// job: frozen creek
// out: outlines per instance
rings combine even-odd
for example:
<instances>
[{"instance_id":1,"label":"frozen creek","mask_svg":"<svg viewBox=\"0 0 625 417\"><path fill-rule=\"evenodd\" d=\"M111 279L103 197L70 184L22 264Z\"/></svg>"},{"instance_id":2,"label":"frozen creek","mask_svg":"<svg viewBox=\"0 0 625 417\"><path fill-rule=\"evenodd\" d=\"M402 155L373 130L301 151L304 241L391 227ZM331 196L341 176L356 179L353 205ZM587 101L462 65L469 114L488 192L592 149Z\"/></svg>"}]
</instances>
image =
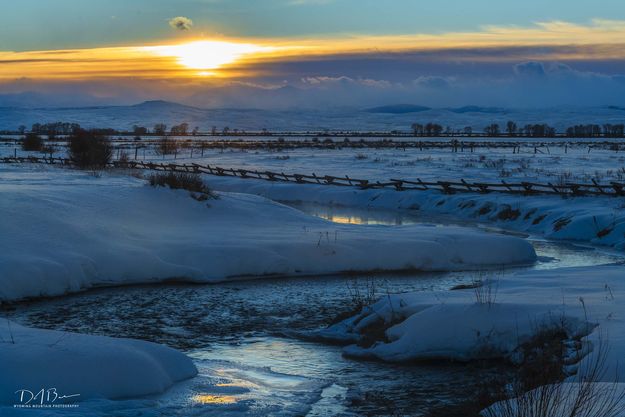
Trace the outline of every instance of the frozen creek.
<instances>
[{"instance_id":1,"label":"frozen creek","mask_svg":"<svg viewBox=\"0 0 625 417\"><path fill-rule=\"evenodd\" d=\"M296 336L298 332L325 326L348 308L355 287L364 292L368 283L374 282L379 294L449 288L473 280L475 273L454 272L399 275L273 279L206 285L170 284L99 289L54 299L15 304L1 314L24 325L112 336L131 337L162 343L181 350L193 357L200 371L199 377L178 385L163 396L141 400L121 401L100 408L97 403L83 406L83 411L90 407L90 415L190 415L255 415L301 415L316 416L339 415L426 415L432 408L470 398L473 393L470 389L489 370L475 366L444 363L399 365L355 360L342 357L340 347L303 340ZM560 242L556 243L530 238L539 256L539 262L530 268L551 268L598 265L623 261L618 254ZM434 224L449 223L449 219L423 219L414 214L395 211L363 211L306 205L296 208L335 222L398 224L430 222Z\"/></svg>"}]
</instances>

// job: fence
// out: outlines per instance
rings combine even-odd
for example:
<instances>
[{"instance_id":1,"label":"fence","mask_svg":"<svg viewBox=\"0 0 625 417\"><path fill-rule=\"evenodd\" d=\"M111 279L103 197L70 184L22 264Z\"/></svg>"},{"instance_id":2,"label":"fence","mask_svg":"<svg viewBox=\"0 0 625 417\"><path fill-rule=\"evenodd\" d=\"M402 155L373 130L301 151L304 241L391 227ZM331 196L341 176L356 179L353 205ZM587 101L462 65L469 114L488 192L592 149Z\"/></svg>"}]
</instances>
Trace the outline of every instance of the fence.
<instances>
[{"instance_id":1,"label":"fence","mask_svg":"<svg viewBox=\"0 0 625 417\"><path fill-rule=\"evenodd\" d=\"M398 191L404 191L415 190L419 191L436 190L446 194L452 194L462 192L487 194L491 192L513 194L528 196L546 194L565 196L611 196L620 197L625 196L625 183L611 182L607 184L600 184L593 180L591 184L565 183L561 184L525 182L511 183L504 181L488 183L484 182L468 182L463 179L456 181L431 181L396 179L391 179L383 182L352 178L347 175L343 177L302 174L229 168L192 163L186 164L160 163L139 161L114 161L107 164L111 167L118 168L205 174L217 176L225 176L279 182L288 182L300 184L310 184L352 187L363 189L380 189L389 188ZM2 157L0 163L33 163L56 164L68 166L72 166L72 160L64 158L27 157Z\"/></svg>"}]
</instances>

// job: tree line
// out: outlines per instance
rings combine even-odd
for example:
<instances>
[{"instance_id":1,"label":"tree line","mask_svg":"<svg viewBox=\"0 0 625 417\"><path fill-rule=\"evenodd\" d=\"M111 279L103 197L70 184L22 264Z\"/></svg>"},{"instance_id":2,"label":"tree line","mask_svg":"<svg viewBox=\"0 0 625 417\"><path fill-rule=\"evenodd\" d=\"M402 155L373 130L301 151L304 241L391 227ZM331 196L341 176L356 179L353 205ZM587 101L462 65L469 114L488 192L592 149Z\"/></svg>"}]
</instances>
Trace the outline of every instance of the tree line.
<instances>
[{"instance_id":1,"label":"tree line","mask_svg":"<svg viewBox=\"0 0 625 417\"><path fill-rule=\"evenodd\" d=\"M514 121L509 121L503 125L492 123L484 127L481 131L470 126L459 129L455 129L432 122L423 124L419 123L412 123L410 135L420 137L458 136L473 137L523 137L546 138L557 136L575 138L625 138L625 124L581 124L570 126L560 133L553 127L546 123L528 124L520 126ZM163 123L157 123L151 128L135 124L131 130L118 130L110 128L95 128L87 130L102 135L125 135L134 134L137 138L148 135L159 136L194 136L200 134L199 127L190 128L189 123L182 123L169 127ZM52 123L34 123L29 132L25 126L20 126L18 133L22 135L29 133L40 135L47 135L48 139L53 140L58 135L68 136L83 129L78 123L59 122ZM219 130L214 125L210 131L211 135L229 135L246 134L247 132L237 129L231 129L227 126ZM405 136L407 132L397 131L393 131L386 133L382 132L378 134ZM267 136L272 134L264 128L260 133ZM15 132L0 132L10 134ZM351 134L358 135L358 131ZM324 136L333 136L328 133Z\"/></svg>"},{"instance_id":2,"label":"tree line","mask_svg":"<svg viewBox=\"0 0 625 417\"><path fill-rule=\"evenodd\" d=\"M527 124L521 127L515 121L508 121L504 126L494 123L487 125L482 132L476 131L470 126L460 129L455 130L450 127L445 128L441 125L436 123L429 123L425 124L413 123L411 129L414 136L428 137L447 136L475 136L498 137L527 137L546 138L559 136L555 128L545 123L537 124ZM562 135L563 136L574 138L593 138L597 137L616 138L625 138L625 124L581 124L566 128Z\"/></svg>"}]
</instances>

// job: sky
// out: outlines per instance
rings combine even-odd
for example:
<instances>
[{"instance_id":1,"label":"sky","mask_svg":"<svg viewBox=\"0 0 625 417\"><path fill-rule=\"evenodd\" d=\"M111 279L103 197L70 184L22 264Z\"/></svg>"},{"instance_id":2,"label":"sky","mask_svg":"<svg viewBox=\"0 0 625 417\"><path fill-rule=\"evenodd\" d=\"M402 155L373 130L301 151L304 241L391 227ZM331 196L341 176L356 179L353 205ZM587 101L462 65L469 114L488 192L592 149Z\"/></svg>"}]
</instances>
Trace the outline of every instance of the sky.
<instances>
[{"instance_id":1,"label":"sky","mask_svg":"<svg viewBox=\"0 0 625 417\"><path fill-rule=\"evenodd\" d=\"M574 105L625 105L625 18L625 3L620 0L523 0L387 0L88 0L0 0L0 105L62 105L129 104L145 100L165 99L203 107L290 108L329 106L367 106L404 103L438 106L477 105L519 107Z\"/></svg>"}]
</instances>

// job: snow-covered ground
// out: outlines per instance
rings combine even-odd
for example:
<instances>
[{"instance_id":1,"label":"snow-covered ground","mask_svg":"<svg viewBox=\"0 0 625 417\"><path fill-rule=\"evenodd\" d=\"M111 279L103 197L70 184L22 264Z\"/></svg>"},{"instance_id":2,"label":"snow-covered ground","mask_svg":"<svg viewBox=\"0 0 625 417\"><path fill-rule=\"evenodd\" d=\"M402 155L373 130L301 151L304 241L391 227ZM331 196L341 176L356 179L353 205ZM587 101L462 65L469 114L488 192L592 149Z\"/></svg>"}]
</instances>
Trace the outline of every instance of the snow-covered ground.
<instances>
[{"instance_id":1,"label":"snow-covered ground","mask_svg":"<svg viewBox=\"0 0 625 417\"><path fill-rule=\"evenodd\" d=\"M625 216L621 199L604 197L562 197L463 194L445 195L435 191L358 190L354 188L295 184L223 177L204 176L205 183L218 192L218 198L198 201L187 192L149 187L145 180L121 172L89 173L49 166L1 164L0 173L0 302L32 297L60 295L96 286L181 280L204 282L275 276L312 276L331 273L403 270L445 271L476 270L531 263L537 258L532 246L521 238L483 232L467 227L425 225L391 226L338 224L313 217L274 201L407 210L423 214L443 213L548 237L625 248ZM543 327L561 326L570 338L582 338L583 361L593 361L602 343L609 343L607 365L612 371L625 351L621 298L625 296L622 265L526 272L502 275L486 272L492 290L490 303L477 303L475 290L436 291L389 295L357 315L318 334L325 337L357 342L369 331L367 325L386 320L388 340L367 347L352 345L345 349L351 355L394 361L439 358L469 360L479 357L505 357L518 360L519 346ZM80 393L88 402L158 393L196 372L192 361L165 347L144 342L28 329L0 319L0 363L12 372L0 376L0 389L10 392L14 385L32 381L66 395ZM617 178L621 155L611 151L600 151L586 160L582 150L556 155L513 155L531 162L510 162L510 150L504 155L454 154L448 151L428 151L430 159L412 161L421 157L396 151L371 151L357 157L360 151L224 152L197 161L220 165L342 175L375 179L393 176L445 179L457 171L466 179L486 178L504 168L488 161L506 160L503 164L520 164L509 177L546 179L562 176L580 178L595 170L614 171L608 179ZM249 411L237 398L243 391L229 391L227 381L216 382L223 370L212 365L204 372L211 382L193 380L196 402L226 401L234 416ZM318 398L324 384L272 375L301 395L308 390ZM61 385L48 378L65 368L71 369L70 380L85 380L84 385ZM119 366L134 374L116 385ZM148 409L153 400L137 400L136 409ZM0 396L2 403L9 404L15 399ZM250 370L252 380L259 370Z\"/></svg>"},{"instance_id":2,"label":"snow-covered ground","mask_svg":"<svg viewBox=\"0 0 625 417\"><path fill-rule=\"evenodd\" d=\"M596 374L593 382L623 382L625 370L619 365L625 352L625 306L622 301L625 296L625 285L623 281L623 266L567 268L547 271L532 271L506 275L491 274L483 279L483 290L465 289L388 295L356 315L317 333L323 337L349 343L363 341L379 328L386 328L386 339L364 345L350 344L344 350L351 356L373 357L388 361L399 361L441 359L470 360L480 358L504 357L514 362L521 360L522 346L539 332L550 328L564 331L571 342L569 369L571 381L580 381L574 372L593 369L595 363L600 363L603 371ZM580 346L574 347L573 340L581 340Z\"/></svg>"},{"instance_id":3,"label":"snow-covered ground","mask_svg":"<svg viewBox=\"0 0 625 417\"><path fill-rule=\"evenodd\" d=\"M0 300L7 301L29 297L52 296L100 285L111 285L179 279L205 282L245 277L312 275L353 271L403 270L462 270L531 263L537 257L530 244L520 238L487 233L459 227L438 227L419 225L402 227L341 225L323 220L260 197L247 194L219 193L218 198L199 201L190 197L189 192L150 187L145 180L122 173L104 173L100 175L49 166L3 164L0 168L0 211L3 217L0 229ZM70 404L125 398L130 398L162 393L176 382L195 375L196 367L186 356L163 346L135 340L109 338L26 328L6 320L0 328L0 354L3 372L0 377L1 405ZM242 394L208 382L195 402L231 402L234 394ZM286 380L290 391L308 392L310 381ZM247 408L234 400L231 411L244 414ZM105 402L95 406L96 410L116 409L114 404ZM212 369L207 376L214 379L223 371ZM301 402L301 410L308 410L311 399ZM310 394L318 397L321 391L319 387ZM141 402L128 407L145 407ZM15 393L23 389L24 397Z\"/></svg>"},{"instance_id":4,"label":"snow-covered ground","mask_svg":"<svg viewBox=\"0 0 625 417\"><path fill-rule=\"evenodd\" d=\"M497 225L502 228L511 229L558 240L571 240L621 249L625 247L625 212L622 198L610 197L563 197L544 195L528 197L497 193L484 194L470 193L461 193L446 195L438 191L408 191L398 192L392 189L380 189L360 190L352 188L309 184L305 185L280 182L270 182L258 180L207 176L206 181L213 188L221 191L250 193L285 202L308 202L338 206L380 209L405 210L426 215L443 214L470 221Z\"/></svg>"},{"instance_id":5,"label":"snow-covered ground","mask_svg":"<svg viewBox=\"0 0 625 417\"><path fill-rule=\"evenodd\" d=\"M419 178L425 181L438 180L459 180L493 182L505 181L509 182L528 181L557 184L571 182L589 183L594 180L605 185L611 181L625 182L625 144L613 149L602 147L588 149L588 145L576 143L572 139L567 146L554 145L535 148L536 139L519 139L522 143L520 149L491 147L453 152L452 148L419 150L419 148L394 149L377 149L373 148L313 149L305 148L282 150L243 150L227 148L223 150L207 149L202 152L198 147L194 149L181 147L175 159L173 155L157 156L153 147L140 148L137 153L137 159L168 163L191 163L252 170L268 170L277 172L326 175L384 181L394 178L413 180ZM6 142L0 144L0 156L44 156L40 153L21 151L19 143ZM134 143L126 151L130 159L135 157ZM65 149L59 145L56 156L65 157ZM488 138L473 138L478 141L488 141ZM275 136L262 139L275 140ZM446 139L425 138L442 141Z\"/></svg>"},{"instance_id":6,"label":"snow-covered ground","mask_svg":"<svg viewBox=\"0 0 625 417\"><path fill-rule=\"evenodd\" d=\"M279 151L255 150L205 150L203 158L198 158L200 151L196 148L192 159L190 149L180 149L175 162L216 165L228 168L241 168L251 170L267 170L277 172L326 175L384 181L394 178L413 180L421 179L425 181L450 180L484 181L490 183L504 181L510 182L525 181L560 183L573 182L589 183L593 180L603 184L613 181L625 182L625 152L606 149L590 149L585 145L579 145L542 147L535 153L532 141L526 140L518 153L511 148L476 148L471 153L468 148L463 152L454 152L450 149L422 149L415 148L399 149L296 149ZM168 156L164 159L147 150L145 158L159 162L174 162L174 156ZM144 159L144 153L140 150L138 159ZM130 148L129 153L132 158L135 152Z\"/></svg>"},{"instance_id":7,"label":"snow-covered ground","mask_svg":"<svg viewBox=\"0 0 625 417\"><path fill-rule=\"evenodd\" d=\"M340 415L341 407L323 397L327 395L345 395L334 388L326 379L302 377L276 372L268 368L243 365L213 358L206 359L196 353L191 353L193 371L197 373L194 377L180 381L164 392L155 391L150 395L116 397L113 401L102 395L72 397L70 393L85 393L80 383L82 377L88 381L96 381L102 391L111 391L110 385L120 381L129 393L138 391L140 387L157 386L156 380L150 381L144 380L138 375L129 375L127 369L144 371L149 376L159 371L158 363L141 370L134 362L126 369L119 369L116 361L105 361L110 366L112 378L106 379L98 374L87 374L91 371L100 371L103 366L84 363L84 372L56 372L50 379L54 381L56 391L45 388L43 404L39 396L24 407L20 400L21 393L16 394L6 403L0 403L0 415L8 417L32 416L41 417L129 417L133 416L154 417L170 416L199 417L233 417L256 416L289 417L296 415L314 417L328 415ZM74 391L61 391L59 381L65 379L66 375L80 377L74 381ZM66 368L74 366L81 361L72 358L62 363ZM191 363L191 359L179 353L173 352L185 362L178 368L184 369L184 363ZM118 354L120 350L108 349L110 356ZM30 399L30 393L25 393L24 404ZM75 345L68 349L73 352L79 351ZM161 346L153 345L162 350L171 350ZM145 342L128 341L138 345ZM36 356L35 360L40 361L43 357ZM329 408L333 413L324 413ZM69 398L59 398L65 394ZM29 365L20 364L25 368ZM51 394L48 400L48 390Z\"/></svg>"},{"instance_id":8,"label":"snow-covered ground","mask_svg":"<svg viewBox=\"0 0 625 417\"><path fill-rule=\"evenodd\" d=\"M198 158L199 150L195 149L194 158L190 158L191 150L182 148L177 158L156 156L153 149L139 150L139 159L167 162L208 164L220 166L253 170L325 175L383 181L391 178L433 180L500 182L530 181L555 184L575 182L607 184L611 181L625 182L625 153L607 149L590 149L585 145L555 146L541 149L543 153L534 153L531 140L525 140L520 152L513 153L512 149L476 148L474 152L453 152L449 149L399 150L354 149L332 150L298 149L278 152L272 151L206 150L203 158ZM457 217L484 222L496 222L506 227L556 239L570 239L619 248L625 246L625 220L622 198L578 197L566 199L555 196L536 196L528 197L499 194L461 194L446 196L436 192L377 190L364 191L331 187L318 187L206 176L206 181L217 190L258 194L274 200L290 202L296 201L364 207L420 210L425 213L448 213ZM12 146L2 146L0 154L12 154ZM18 155L34 154L18 151Z\"/></svg>"},{"instance_id":9,"label":"snow-covered ground","mask_svg":"<svg viewBox=\"0 0 625 417\"><path fill-rule=\"evenodd\" d=\"M119 339L48 330L27 328L3 319L0 329L0 406L15 405L19 408L36 408L43 405L60 408L91 399L118 399L163 393L175 383L196 376L197 370L192 361L183 354L164 346L139 340ZM0 414L5 414L0 407Z\"/></svg>"},{"instance_id":10,"label":"snow-covered ground","mask_svg":"<svg viewBox=\"0 0 625 417\"><path fill-rule=\"evenodd\" d=\"M535 252L529 243L516 237L490 234L459 227L437 227L418 225L402 227L341 225L310 216L291 208L254 195L223 193L216 199L198 201L190 197L189 192L149 187L146 181L123 174L104 174L98 178L84 172L45 166L3 164L0 168L0 210L5 220L0 225L0 300L14 300L26 297L52 296L100 285L155 282L170 279L210 282L249 277L315 275L358 271L405 270L440 271L478 269L493 266L529 263L535 261Z\"/></svg>"},{"instance_id":11,"label":"snow-covered ground","mask_svg":"<svg viewBox=\"0 0 625 417\"><path fill-rule=\"evenodd\" d=\"M12 107L0 105L0 129L16 130L20 125L30 126L35 123L61 122L73 122L89 128L98 127L103 128L132 129L133 125L142 125L151 128L157 123L165 123L169 126L186 122L192 127L197 126L204 131L209 131L215 125L219 131L227 126L233 129L255 130L259 131L264 128L274 131L295 130L306 131L341 130L372 131L409 130L412 123L438 123L458 130L471 125L476 133L491 123L498 123L503 127L507 121L514 120L520 127L530 123L548 123L561 131L570 125L593 123L601 125L608 123L614 124L623 123L625 111L622 107L608 106L587 107L579 106L548 108L505 108L499 109L472 107L453 109L431 109L419 112L399 114L395 113L371 112L366 109L349 107L321 109L263 110L253 109L205 109L162 101L152 101L129 106L59 107Z\"/></svg>"}]
</instances>

